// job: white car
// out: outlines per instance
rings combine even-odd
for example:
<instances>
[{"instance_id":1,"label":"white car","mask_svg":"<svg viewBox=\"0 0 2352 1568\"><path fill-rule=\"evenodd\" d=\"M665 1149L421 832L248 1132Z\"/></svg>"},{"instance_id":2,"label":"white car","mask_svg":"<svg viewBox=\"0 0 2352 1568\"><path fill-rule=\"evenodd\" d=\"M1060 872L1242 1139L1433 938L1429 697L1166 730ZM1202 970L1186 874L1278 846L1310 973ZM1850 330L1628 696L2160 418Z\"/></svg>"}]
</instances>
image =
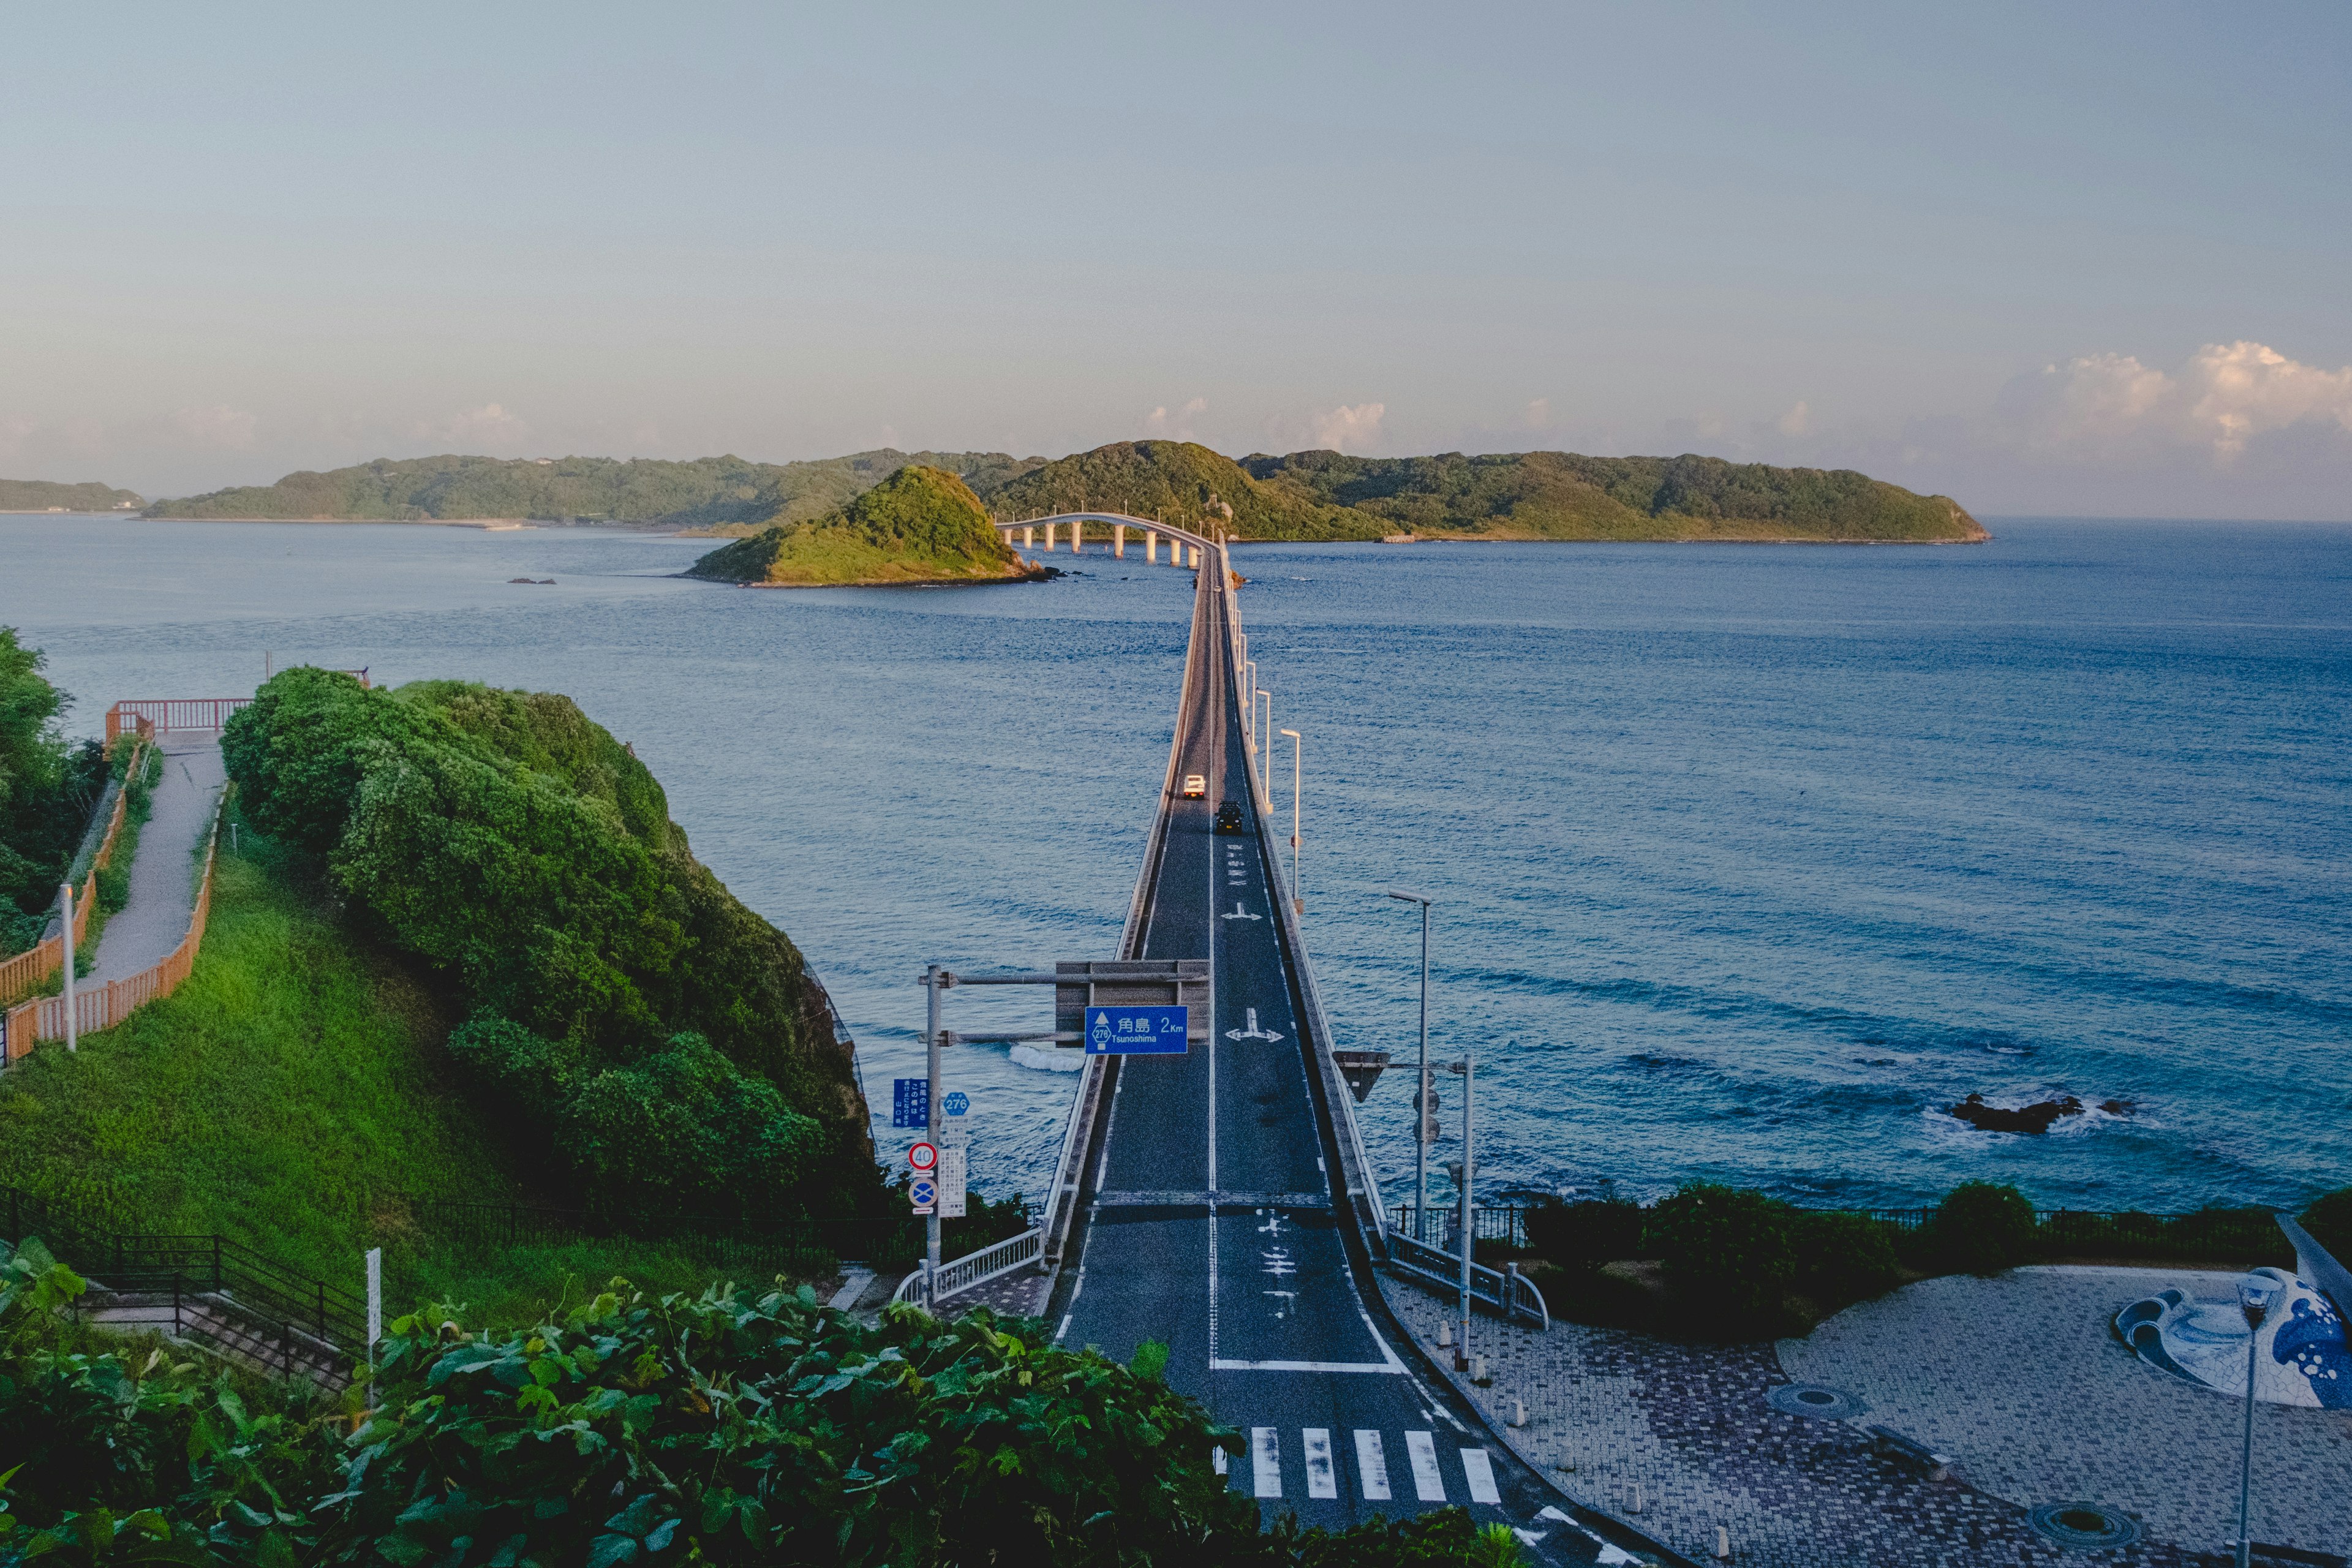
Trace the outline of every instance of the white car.
<instances>
[{"instance_id":1,"label":"white car","mask_svg":"<svg viewBox=\"0 0 2352 1568\"><path fill-rule=\"evenodd\" d=\"M1204 776L1195 774L1184 776L1181 793L1183 798L1193 799L1206 798L1206 781Z\"/></svg>"}]
</instances>

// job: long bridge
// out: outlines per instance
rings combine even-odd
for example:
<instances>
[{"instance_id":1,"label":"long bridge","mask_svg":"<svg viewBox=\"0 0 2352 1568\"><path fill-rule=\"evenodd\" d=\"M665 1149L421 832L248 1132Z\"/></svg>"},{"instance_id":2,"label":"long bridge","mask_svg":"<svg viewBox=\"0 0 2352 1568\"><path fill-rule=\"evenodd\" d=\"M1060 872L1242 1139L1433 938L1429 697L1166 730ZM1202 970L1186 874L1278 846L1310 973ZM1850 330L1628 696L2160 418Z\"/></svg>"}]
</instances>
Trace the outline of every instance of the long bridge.
<instances>
[{"instance_id":1,"label":"long bridge","mask_svg":"<svg viewBox=\"0 0 2352 1568\"><path fill-rule=\"evenodd\" d=\"M1453 1289L1459 1262L1389 1227L1280 868L1270 804L1245 711L1236 583L1221 539L1153 520L1087 511L1013 525L1053 533L1090 522L1165 537L1199 568L1178 726L1116 964L1063 965L1063 970L1207 969L1210 1023L1181 1055L1087 1057L1044 1217L1036 1231L952 1266L937 1282L940 1305L953 1309L952 1290L994 1284L996 1300L1046 1318L1062 1345L1092 1345L1124 1362L1147 1340L1169 1345L1168 1380L1250 1436L1249 1454L1230 1467L1234 1485L1309 1524L1340 1526L1380 1512L1394 1517L1453 1504L1518 1530L1534 1557L1555 1563L1634 1562L1623 1546L1657 1553L1657 1546L1573 1504L1510 1451L1446 1368L1387 1309L1377 1269ZM1541 1298L1519 1277L1480 1268L1476 1292L1492 1311L1545 1321ZM1244 833L1217 835L1214 812L1224 800L1244 804ZM1207 798L1185 798L1181 780L1196 773L1210 782ZM920 1299L920 1274L900 1294Z\"/></svg>"}]
</instances>

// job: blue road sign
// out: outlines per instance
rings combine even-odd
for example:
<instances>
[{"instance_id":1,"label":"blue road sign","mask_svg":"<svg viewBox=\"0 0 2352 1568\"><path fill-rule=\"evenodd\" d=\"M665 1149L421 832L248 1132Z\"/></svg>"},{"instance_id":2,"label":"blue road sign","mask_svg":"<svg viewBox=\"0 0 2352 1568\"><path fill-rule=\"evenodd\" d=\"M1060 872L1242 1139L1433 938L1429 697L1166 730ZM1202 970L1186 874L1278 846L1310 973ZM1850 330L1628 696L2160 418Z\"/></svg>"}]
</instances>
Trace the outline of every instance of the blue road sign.
<instances>
[{"instance_id":1,"label":"blue road sign","mask_svg":"<svg viewBox=\"0 0 2352 1568\"><path fill-rule=\"evenodd\" d=\"M918 1213L929 1213L936 1205L936 1187L934 1180L929 1177L919 1177L911 1184L910 1190L911 1207Z\"/></svg>"},{"instance_id":2,"label":"blue road sign","mask_svg":"<svg viewBox=\"0 0 2352 1568\"><path fill-rule=\"evenodd\" d=\"M942 1098L942 1108L945 1115L951 1118L966 1116L970 1110L970 1098L964 1091L951 1091Z\"/></svg>"},{"instance_id":3,"label":"blue road sign","mask_svg":"<svg viewBox=\"0 0 2352 1568\"><path fill-rule=\"evenodd\" d=\"M1189 1008L1183 1005L1168 1006L1088 1006L1085 1014L1085 1052L1091 1055L1180 1054L1186 1052Z\"/></svg>"},{"instance_id":4,"label":"blue road sign","mask_svg":"<svg viewBox=\"0 0 2352 1568\"><path fill-rule=\"evenodd\" d=\"M892 1124L894 1128L928 1128L929 1116L928 1079L896 1079L894 1084Z\"/></svg>"}]
</instances>

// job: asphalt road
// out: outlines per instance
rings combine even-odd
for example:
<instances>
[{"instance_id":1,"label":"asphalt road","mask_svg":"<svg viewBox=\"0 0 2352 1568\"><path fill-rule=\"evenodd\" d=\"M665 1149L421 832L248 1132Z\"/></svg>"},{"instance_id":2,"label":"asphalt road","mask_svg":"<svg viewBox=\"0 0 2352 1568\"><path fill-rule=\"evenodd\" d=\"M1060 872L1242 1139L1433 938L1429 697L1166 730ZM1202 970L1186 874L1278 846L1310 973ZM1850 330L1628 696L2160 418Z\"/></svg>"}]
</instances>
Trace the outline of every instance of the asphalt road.
<instances>
[{"instance_id":1,"label":"asphalt road","mask_svg":"<svg viewBox=\"0 0 2352 1568\"><path fill-rule=\"evenodd\" d=\"M1306 1523L1340 1526L1381 1512L1394 1517L1454 1503L1540 1538L1534 1553L1552 1563L1629 1562L1557 1512L1568 1504L1489 1435L1453 1389L1431 1373L1383 1304L1359 1248L1352 1258L1329 1167L1338 1153L1318 1115L1297 1021L1298 995L1269 896L1276 886L1257 833L1215 836L1213 812L1222 799L1249 804L1241 721L1230 685L1223 595L1204 590L1194 616L1189 710L1181 716L1181 774L1202 773L1212 784L1207 800L1169 799L1167 838L1139 957L1212 959L1215 1019L1209 1043L1182 1056L1118 1058L1080 1213L1079 1236L1048 1310L1063 1344L1091 1344L1123 1361L1145 1340L1170 1345L1169 1381L1251 1437L1251 1453L1230 1468L1234 1486L1257 1497L1269 1518L1289 1510Z\"/></svg>"}]
</instances>

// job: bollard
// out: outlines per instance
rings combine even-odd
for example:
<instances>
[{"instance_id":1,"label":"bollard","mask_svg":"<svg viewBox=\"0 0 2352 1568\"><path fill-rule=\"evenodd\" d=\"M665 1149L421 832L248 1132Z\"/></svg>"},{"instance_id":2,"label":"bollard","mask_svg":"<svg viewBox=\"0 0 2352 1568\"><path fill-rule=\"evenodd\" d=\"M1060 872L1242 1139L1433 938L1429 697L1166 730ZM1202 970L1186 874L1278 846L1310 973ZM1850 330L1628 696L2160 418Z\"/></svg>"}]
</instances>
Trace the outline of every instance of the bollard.
<instances>
[{"instance_id":1,"label":"bollard","mask_svg":"<svg viewBox=\"0 0 2352 1568\"><path fill-rule=\"evenodd\" d=\"M1640 1515L1643 1510L1643 1494L1642 1485L1635 1483L1632 1500L1628 1512L1633 1515Z\"/></svg>"},{"instance_id":2,"label":"bollard","mask_svg":"<svg viewBox=\"0 0 2352 1568\"><path fill-rule=\"evenodd\" d=\"M1482 1386L1488 1385L1492 1381L1487 1370L1486 1356L1482 1352L1472 1355L1470 1371L1472 1381L1476 1384Z\"/></svg>"},{"instance_id":3,"label":"bollard","mask_svg":"<svg viewBox=\"0 0 2352 1568\"><path fill-rule=\"evenodd\" d=\"M1440 1348L1450 1348L1453 1342L1450 1329L1450 1321L1441 1320L1437 1330L1436 1343Z\"/></svg>"},{"instance_id":4,"label":"bollard","mask_svg":"<svg viewBox=\"0 0 2352 1568\"><path fill-rule=\"evenodd\" d=\"M1513 1415L1509 1424L1514 1427L1524 1428L1528 1424L1528 1420L1526 1407L1522 1399L1515 1397L1513 1401Z\"/></svg>"},{"instance_id":5,"label":"bollard","mask_svg":"<svg viewBox=\"0 0 2352 1568\"><path fill-rule=\"evenodd\" d=\"M1727 1527L1718 1525L1713 1556L1718 1560L1728 1560L1731 1555Z\"/></svg>"}]
</instances>

